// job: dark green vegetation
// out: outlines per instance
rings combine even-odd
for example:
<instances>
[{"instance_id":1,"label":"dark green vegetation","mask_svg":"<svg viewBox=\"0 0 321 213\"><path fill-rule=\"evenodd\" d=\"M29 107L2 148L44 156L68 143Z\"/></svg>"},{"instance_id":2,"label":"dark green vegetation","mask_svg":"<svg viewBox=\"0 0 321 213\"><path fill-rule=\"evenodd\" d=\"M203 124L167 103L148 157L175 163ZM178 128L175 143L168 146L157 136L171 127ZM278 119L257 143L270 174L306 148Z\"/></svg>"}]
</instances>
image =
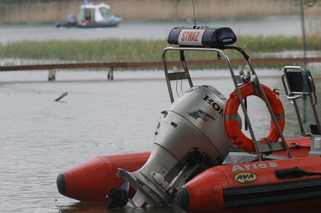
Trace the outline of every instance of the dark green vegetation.
<instances>
[{"instance_id":1,"label":"dark green vegetation","mask_svg":"<svg viewBox=\"0 0 321 213\"><path fill-rule=\"evenodd\" d=\"M162 51L165 47L169 46L166 41L160 40L129 40L108 39L104 40L82 41L73 40L67 41L56 40L44 41L30 41L12 42L5 45L0 43L0 57L5 58L15 58L25 59L48 60L67 61L86 62L133 62L156 61L160 61ZM240 36L235 46L241 47L251 56L267 52L271 53L276 52L296 50L302 50L302 38L295 36L290 37L276 36L265 37L261 36L252 37L246 36L247 37ZM321 35L315 35L307 38L307 46L308 50L321 50ZM213 59L213 54L194 54L192 60L204 60ZM241 54L232 54L230 58L241 58ZM169 53L169 60L178 60L178 56L172 57Z\"/></svg>"}]
</instances>

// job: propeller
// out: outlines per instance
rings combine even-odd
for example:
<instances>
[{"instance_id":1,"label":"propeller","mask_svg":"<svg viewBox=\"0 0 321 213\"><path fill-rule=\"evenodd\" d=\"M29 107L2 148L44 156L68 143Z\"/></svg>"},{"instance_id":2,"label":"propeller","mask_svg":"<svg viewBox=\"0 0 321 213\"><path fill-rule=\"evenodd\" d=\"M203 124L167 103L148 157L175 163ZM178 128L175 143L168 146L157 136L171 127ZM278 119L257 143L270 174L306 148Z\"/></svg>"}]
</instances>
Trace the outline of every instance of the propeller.
<instances>
[{"instance_id":1,"label":"propeller","mask_svg":"<svg viewBox=\"0 0 321 213\"><path fill-rule=\"evenodd\" d=\"M130 185L129 181L126 181L125 183L121 185L120 189L117 189L117 187L115 187L108 193L107 197L111 198L112 199L107 208L108 209L119 207L121 208L125 206L126 205L128 201L127 198Z\"/></svg>"}]
</instances>

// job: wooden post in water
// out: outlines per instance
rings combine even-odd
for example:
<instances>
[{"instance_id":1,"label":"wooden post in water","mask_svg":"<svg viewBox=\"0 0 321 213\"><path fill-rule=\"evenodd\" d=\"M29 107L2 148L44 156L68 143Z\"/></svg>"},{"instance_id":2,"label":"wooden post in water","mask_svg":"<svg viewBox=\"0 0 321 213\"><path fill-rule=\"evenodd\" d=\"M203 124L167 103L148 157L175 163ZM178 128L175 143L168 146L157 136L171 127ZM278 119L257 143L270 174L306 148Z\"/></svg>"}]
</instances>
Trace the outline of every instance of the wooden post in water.
<instances>
[{"instance_id":1,"label":"wooden post in water","mask_svg":"<svg viewBox=\"0 0 321 213\"><path fill-rule=\"evenodd\" d=\"M113 80L113 67L110 67L108 70L108 76L107 76L109 80Z\"/></svg>"},{"instance_id":2,"label":"wooden post in water","mask_svg":"<svg viewBox=\"0 0 321 213\"><path fill-rule=\"evenodd\" d=\"M49 69L48 76L48 81L55 81L55 76L56 70L55 69L51 69L50 71Z\"/></svg>"}]
</instances>

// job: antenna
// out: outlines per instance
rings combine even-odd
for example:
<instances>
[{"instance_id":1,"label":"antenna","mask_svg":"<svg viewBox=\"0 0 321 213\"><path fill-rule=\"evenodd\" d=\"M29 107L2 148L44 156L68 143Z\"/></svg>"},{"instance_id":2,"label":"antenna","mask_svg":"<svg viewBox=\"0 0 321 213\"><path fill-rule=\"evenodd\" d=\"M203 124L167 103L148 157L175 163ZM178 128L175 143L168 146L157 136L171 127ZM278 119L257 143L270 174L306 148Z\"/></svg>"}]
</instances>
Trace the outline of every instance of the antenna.
<instances>
[{"instance_id":1,"label":"antenna","mask_svg":"<svg viewBox=\"0 0 321 213\"><path fill-rule=\"evenodd\" d=\"M194 22L193 28L197 28L196 23L195 13L194 0L192 0L193 8L193 17L194 15L193 24Z\"/></svg>"}]
</instances>

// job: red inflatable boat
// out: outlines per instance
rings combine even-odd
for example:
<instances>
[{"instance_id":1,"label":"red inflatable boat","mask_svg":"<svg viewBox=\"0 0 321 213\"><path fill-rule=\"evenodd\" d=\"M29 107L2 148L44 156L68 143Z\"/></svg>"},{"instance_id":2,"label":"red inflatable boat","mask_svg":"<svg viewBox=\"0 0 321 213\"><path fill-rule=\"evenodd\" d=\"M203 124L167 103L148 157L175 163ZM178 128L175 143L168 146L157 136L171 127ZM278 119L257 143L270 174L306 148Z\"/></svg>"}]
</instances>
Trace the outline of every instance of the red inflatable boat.
<instances>
[{"instance_id":1,"label":"red inflatable boat","mask_svg":"<svg viewBox=\"0 0 321 213\"><path fill-rule=\"evenodd\" d=\"M256 162L232 165L218 166L207 170L193 179L181 188L176 197L180 206L188 212L271 212L277 210L292 210L298 208L307 208L321 204L320 198L321 194L321 160L319 156L308 157L283 160Z\"/></svg>"},{"instance_id":2,"label":"red inflatable boat","mask_svg":"<svg viewBox=\"0 0 321 213\"><path fill-rule=\"evenodd\" d=\"M321 202L321 127L315 107L317 100L314 83L310 72L298 66L285 66L282 80L288 101L293 105L303 138L285 139L283 133L285 125L285 113L277 91L261 84L247 54L241 48L229 45L236 42L236 36L230 28L211 28L195 26L191 28L178 27L171 30L168 42L179 47L168 47L163 50L162 58L171 104L169 108L163 111L156 129L152 153L140 153L99 157L85 162L65 171L57 177L57 186L60 193L65 196L82 201L111 201L107 208L131 208L160 207L177 203L186 212L263 212L305 210L319 206ZM208 85L194 86L185 59L186 51L195 52L207 52L214 53L218 60L224 58L236 90L226 99L215 87ZM266 134L259 139L254 133L247 109L247 96L257 96L264 102L269 114L265 119L271 124ZM315 123L310 125L311 132L307 133L302 122L297 102L303 97L310 103ZM249 67L249 73L241 72L237 76L224 50L235 51L242 55ZM177 52L182 63L182 70L168 71L165 53L170 51ZM188 89L175 97L171 81L186 82ZM242 128L242 121L239 110L243 113L246 129ZM244 134L245 129L249 131L250 138Z\"/></svg>"},{"instance_id":3,"label":"red inflatable boat","mask_svg":"<svg viewBox=\"0 0 321 213\"><path fill-rule=\"evenodd\" d=\"M59 193L65 196L81 201L110 201L110 199L106 197L107 193L115 186L119 187L126 181L116 176L117 170L119 168L125 168L131 171L134 171L142 167L146 162L151 153L147 152L145 153L138 153L118 155L106 156L99 157L89 160L69 169L58 175L56 183ZM135 191L131 190L129 194L132 197Z\"/></svg>"}]
</instances>

